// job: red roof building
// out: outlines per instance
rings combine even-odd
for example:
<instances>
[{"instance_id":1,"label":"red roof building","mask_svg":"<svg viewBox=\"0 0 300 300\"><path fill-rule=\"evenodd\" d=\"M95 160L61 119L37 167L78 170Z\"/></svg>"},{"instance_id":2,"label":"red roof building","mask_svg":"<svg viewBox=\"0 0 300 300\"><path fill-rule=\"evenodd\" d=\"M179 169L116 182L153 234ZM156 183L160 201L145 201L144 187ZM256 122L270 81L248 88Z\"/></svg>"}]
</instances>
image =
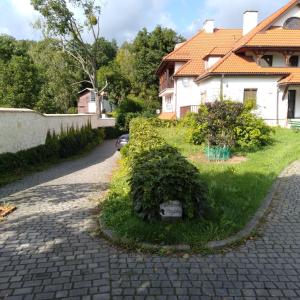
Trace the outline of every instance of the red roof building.
<instances>
[{"instance_id":1,"label":"red roof building","mask_svg":"<svg viewBox=\"0 0 300 300\"><path fill-rule=\"evenodd\" d=\"M289 119L300 119L300 0L293 0L264 20L258 23L258 11L246 11L243 16L243 26L239 29L223 29L215 28L213 20L207 20L201 30L189 40L177 46L174 51L164 57L157 72L160 78L160 96L163 100L162 111L165 116L175 114L178 119L188 112L197 110L201 103L215 101L221 98L229 99L240 102L251 100L255 101L257 108L256 113L266 120L269 124L286 126Z\"/></svg>"}]
</instances>

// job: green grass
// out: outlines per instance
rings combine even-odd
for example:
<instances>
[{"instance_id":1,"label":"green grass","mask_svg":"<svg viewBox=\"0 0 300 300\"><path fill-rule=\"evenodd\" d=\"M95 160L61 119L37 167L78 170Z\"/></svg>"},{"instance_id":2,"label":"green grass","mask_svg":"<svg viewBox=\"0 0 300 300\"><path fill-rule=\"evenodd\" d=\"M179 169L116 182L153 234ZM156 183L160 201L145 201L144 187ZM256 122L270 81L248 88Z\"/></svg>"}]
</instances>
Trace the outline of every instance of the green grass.
<instances>
[{"instance_id":1,"label":"green grass","mask_svg":"<svg viewBox=\"0 0 300 300\"><path fill-rule=\"evenodd\" d=\"M242 229L255 213L267 194L271 186L282 170L292 162L300 158L300 133L286 129L275 129L274 143L257 152L244 154L248 160L238 165L197 163L193 162L197 167L203 180L209 188L209 203L212 211L206 220L201 219L192 221L173 224L164 224L160 222L152 223L146 223L134 216L131 202L128 196L129 189L127 182L128 176L126 168L123 164L113 179L110 195L103 205L102 216L106 225L112 229L117 235L127 238L134 242L148 242L160 244L180 244L185 243L197 248L203 247L208 241L225 238ZM188 158L192 155L203 150L201 146L194 146L187 143L183 129L160 129L160 131L169 144L178 148L184 156Z\"/></svg>"}]
</instances>

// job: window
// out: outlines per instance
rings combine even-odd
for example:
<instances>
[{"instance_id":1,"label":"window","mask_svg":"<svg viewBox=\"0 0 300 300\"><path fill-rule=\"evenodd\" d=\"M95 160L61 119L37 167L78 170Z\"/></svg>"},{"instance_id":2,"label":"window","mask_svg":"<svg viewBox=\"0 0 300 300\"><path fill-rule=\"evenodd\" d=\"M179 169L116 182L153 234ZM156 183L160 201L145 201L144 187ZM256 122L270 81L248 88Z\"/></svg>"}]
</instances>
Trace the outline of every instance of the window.
<instances>
[{"instance_id":1,"label":"window","mask_svg":"<svg viewBox=\"0 0 300 300\"><path fill-rule=\"evenodd\" d=\"M283 24L284 29L300 29L300 18L296 17L292 17L288 19L287 19L284 24L284 26Z\"/></svg>"},{"instance_id":2,"label":"window","mask_svg":"<svg viewBox=\"0 0 300 300\"><path fill-rule=\"evenodd\" d=\"M90 102L95 102L95 93L96 92L92 91L90 93Z\"/></svg>"},{"instance_id":3,"label":"window","mask_svg":"<svg viewBox=\"0 0 300 300\"><path fill-rule=\"evenodd\" d=\"M261 60L261 66L266 67L271 67L273 64L273 55L264 55Z\"/></svg>"},{"instance_id":4,"label":"window","mask_svg":"<svg viewBox=\"0 0 300 300\"><path fill-rule=\"evenodd\" d=\"M203 91L202 93L201 91L201 104L205 104L206 103L207 95L207 91Z\"/></svg>"},{"instance_id":5,"label":"window","mask_svg":"<svg viewBox=\"0 0 300 300\"><path fill-rule=\"evenodd\" d=\"M290 66L294 67L298 67L299 61L299 56L291 56L289 60L289 62Z\"/></svg>"},{"instance_id":6,"label":"window","mask_svg":"<svg viewBox=\"0 0 300 300\"><path fill-rule=\"evenodd\" d=\"M257 107L256 106L257 100L257 89L244 89L244 104L253 108Z\"/></svg>"},{"instance_id":7,"label":"window","mask_svg":"<svg viewBox=\"0 0 300 300\"><path fill-rule=\"evenodd\" d=\"M166 102L166 111L169 112L173 112L172 101L172 96L168 96L165 98Z\"/></svg>"}]
</instances>

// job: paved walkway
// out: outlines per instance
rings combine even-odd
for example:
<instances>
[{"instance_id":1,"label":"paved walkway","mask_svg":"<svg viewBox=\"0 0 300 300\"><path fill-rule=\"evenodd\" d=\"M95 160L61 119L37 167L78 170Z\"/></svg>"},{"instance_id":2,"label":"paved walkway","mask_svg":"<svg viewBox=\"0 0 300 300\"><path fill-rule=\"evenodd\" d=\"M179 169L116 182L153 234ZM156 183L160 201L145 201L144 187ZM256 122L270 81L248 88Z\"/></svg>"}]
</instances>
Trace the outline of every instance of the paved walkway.
<instances>
[{"instance_id":1,"label":"paved walkway","mask_svg":"<svg viewBox=\"0 0 300 300\"><path fill-rule=\"evenodd\" d=\"M106 242L90 236L88 232L90 227L91 211L95 204L87 199L89 195L106 189L112 169L115 165L118 154L114 153L113 142L106 142L87 157L60 165L49 170L29 177L22 181L0 190L0 197L16 203L19 208L5 222L0 224L0 299L53 299L57 298L74 299L187 299L300 299L300 162L294 163L280 180L280 184L274 200L275 205L265 225L260 229L261 237L253 241L249 241L238 249L223 255L193 256L186 259L179 257L163 257L131 253L112 247Z\"/></svg>"}]
</instances>

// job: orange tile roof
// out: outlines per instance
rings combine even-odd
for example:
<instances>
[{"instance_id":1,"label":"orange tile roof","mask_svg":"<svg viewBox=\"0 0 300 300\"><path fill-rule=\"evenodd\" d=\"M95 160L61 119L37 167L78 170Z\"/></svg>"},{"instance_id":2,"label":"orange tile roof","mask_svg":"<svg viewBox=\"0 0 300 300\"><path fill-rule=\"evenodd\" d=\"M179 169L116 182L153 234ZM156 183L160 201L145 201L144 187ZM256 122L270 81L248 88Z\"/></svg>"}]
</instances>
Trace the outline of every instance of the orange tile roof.
<instances>
[{"instance_id":1,"label":"orange tile roof","mask_svg":"<svg viewBox=\"0 0 300 300\"><path fill-rule=\"evenodd\" d=\"M244 45L248 47L250 47L248 46L255 47L290 47L300 47L300 37L299 30L294 30L284 29L280 27L281 28L269 28L271 29L264 31L266 32L261 32L255 35L249 42Z\"/></svg>"},{"instance_id":2,"label":"orange tile roof","mask_svg":"<svg viewBox=\"0 0 300 300\"><path fill-rule=\"evenodd\" d=\"M283 79L279 81L279 85L287 85L300 84L300 73L293 73Z\"/></svg>"},{"instance_id":3,"label":"orange tile roof","mask_svg":"<svg viewBox=\"0 0 300 300\"><path fill-rule=\"evenodd\" d=\"M219 56L219 55L221 56L226 54L233 48L220 47L216 47L214 48L209 52L208 56L214 55Z\"/></svg>"},{"instance_id":4,"label":"orange tile roof","mask_svg":"<svg viewBox=\"0 0 300 300\"><path fill-rule=\"evenodd\" d=\"M271 72L269 68L263 68L257 65L255 67L253 60L249 71L248 69L250 62L233 53L248 43L250 43L253 38L258 34L264 30L268 29L272 24L275 21L283 14L296 5L300 2L300 0L292 0L280 9L267 18L257 25L254 29L244 36L234 45L233 49L229 52L217 63L208 71L204 74L201 74L198 79L204 78L215 73L221 73L223 69L230 71L230 73L234 73L234 69L244 70L240 73L249 73L253 69L257 69L258 73L264 73L262 69L267 69L266 72L267 74L271 73L275 73L279 71L272 69L284 69L282 68L272 68ZM232 64L230 68L229 63L225 61L229 60ZM288 68L284 68L286 72ZM236 64L240 64L237 67Z\"/></svg>"},{"instance_id":5,"label":"orange tile roof","mask_svg":"<svg viewBox=\"0 0 300 300\"><path fill-rule=\"evenodd\" d=\"M292 73L296 73L295 68L285 67L261 67L252 58L237 54L238 50L244 47L300 47L300 35L298 30L291 30L272 27L272 24L281 16L294 6L300 3L300 0L292 0L260 23L251 31L247 35L242 36L242 29L217 29L211 34L201 31L192 38L181 45L171 53L164 57L163 63L170 61L182 61L186 62L183 66L178 69L174 76L189 76L198 77L199 80L217 74L259 74L288 75ZM209 56L223 56L217 63L208 70L205 69L205 60Z\"/></svg>"},{"instance_id":6,"label":"orange tile roof","mask_svg":"<svg viewBox=\"0 0 300 300\"><path fill-rule=\"evenodd\" d=\"M164 112L159 115L159 119L164 120L175 120L176 118L176 113L168 113Z\"/></svg>"},{"instance_id":7,"label":"orange tile roof","mask_svg":"<svg viewBox=\"0 0 300 300\"><path fill-rule=\"evenodd\" d=\"M263 67L259 65L254 61L252 57L238 55L234 53L230 53L226 60L224 60L212 71L200 75L200 78L203 78L207 76L207 74L243 74L241 73L248 74L288 74L291 72L295 72L295 67ZM299 71L300 73L300 68Z\"/></svg>"},{"instance_id":8,"label":"orange tile roof","mask_svg":"<svg viewBox=\"0 0 300 300\"><path fill-rule=\"evenodd\" d=\"M274 22L281 16L291 8L295 6L299 3L299 0L291 0L291 1L281 8L265 19L261 22L251 31L242 38L235 46L234 50L235 50L251 41L252 38L262 31L268 29L268 27L272 25L273 21Z\"/></svg>"},{"instance_id":9,"label":"orange tile roof","mask_svg":"<svg viewBox=\"0 0 300 300\"><path fill-rule=\"evenodd\" d=\"M176 72L175 76L197 76L205 71L205 68L203 58L207 56L211 52L217 53L218 51L222 55L226 54L232 47L236 41L240 38L242 34L242 30L238 29L216 29L214 33L210 34L203 31L198 32L195 36L188 41L184 43L178 48L163 58L164 62L165 61L187 60L185 61L189 61Z\"/></svg>"}]
</instances>

